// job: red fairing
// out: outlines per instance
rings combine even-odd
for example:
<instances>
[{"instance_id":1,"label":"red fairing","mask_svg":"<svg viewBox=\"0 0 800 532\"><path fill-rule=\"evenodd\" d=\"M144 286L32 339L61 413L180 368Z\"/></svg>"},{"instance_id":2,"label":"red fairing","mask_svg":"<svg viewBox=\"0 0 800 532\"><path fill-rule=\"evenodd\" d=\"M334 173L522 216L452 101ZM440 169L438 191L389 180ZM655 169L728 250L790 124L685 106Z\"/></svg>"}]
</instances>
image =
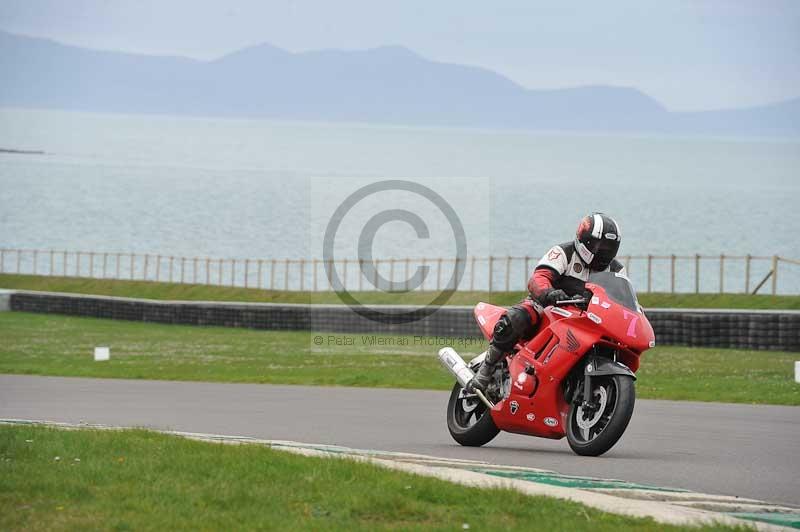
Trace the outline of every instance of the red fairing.
<instances>
[{"instance_id":1,"label":"red fairing","mask_svg":"<svg viewBox=\"0 0 800 532\"><path fill-rule=\"evenodd\" d=\"M549 268L545 267L540 267L535 269L530 278L528 284L528 292L537 298L549 290L553 288L553 283L556 276L556 272Z\"/></svg>"},{"instance_id":2,"label":"red fairing","mask_svg":"<svg viewBox=\"0 0 800 532\"><path fill-rule=\"evenodd\" d=\"M586 311L593 314L601 319L600 327L604 329L607 337L615 339L624 350L636 354L635 365L627 364L635 372L638 368L638 355L655 345L655 336L651 324L641 309L629 309L615 302L608 296L603 288L592 283L587 283L586 287L594 294Z\"/></svg>"},{"instance_id":3,"label":"red fairing","mask_svg":"<svg viewBox=\"0 0 800 532\"><path fill-rule=\"evenodd\" d=\"M559 308L547 307L543 312L537 334L518 348L518 352L507 358L511 386L507 397L497 402L491 412L493 420L498 428L505 431L556 439L564 437L569 407L564 395L564 382L572 370L595 345L610 345L617 354L617 360L636 372L641 353L654 345L655 337L647 317L638 309L629 309L609 298L602 287L587 282L587 286L594 294L586 310L571 306ZM475 309L475 315L486 339L490 338L495 324L506 309L481 302Z\"/></svg>"}]
</instances>

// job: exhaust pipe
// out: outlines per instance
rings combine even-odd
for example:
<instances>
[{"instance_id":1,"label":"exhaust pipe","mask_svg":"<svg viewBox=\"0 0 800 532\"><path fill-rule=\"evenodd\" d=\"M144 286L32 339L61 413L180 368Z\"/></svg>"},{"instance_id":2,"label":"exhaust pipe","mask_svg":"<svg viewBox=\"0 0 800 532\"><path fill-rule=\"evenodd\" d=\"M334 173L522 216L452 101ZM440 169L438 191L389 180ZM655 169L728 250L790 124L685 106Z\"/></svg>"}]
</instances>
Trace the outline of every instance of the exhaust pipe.
<instances>
[{"instance_id":1,"label":"exhaust pipe","mask_svg":"<svg viewBox=\"0 0 800 532\"><path fill-rule=\"evenodd\" d=\"M465 388L470 381L474 378L475 374L464 361L460 355L451 347L445 347L439 350L438 355L439 360L443 367L453 374L460 385ZM490 409L494 407L494 404L486 398L484 394L479 390L475 390L475 393L482 402Z\"/></svg>"}]
</instances>

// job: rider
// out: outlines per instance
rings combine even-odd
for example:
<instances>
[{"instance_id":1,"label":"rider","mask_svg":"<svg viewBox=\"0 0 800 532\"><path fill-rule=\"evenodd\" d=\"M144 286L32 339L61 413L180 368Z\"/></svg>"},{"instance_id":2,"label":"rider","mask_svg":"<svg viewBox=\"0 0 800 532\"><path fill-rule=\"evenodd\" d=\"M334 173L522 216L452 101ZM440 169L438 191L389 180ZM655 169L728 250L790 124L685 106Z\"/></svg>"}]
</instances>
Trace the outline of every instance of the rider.
<instances>
[{"instance_id":1,"label":"rider","mask_svg":"<svg viewBox=\"0 0 800 532\"><path fill-rule=\"evenodd\" d=\"M621 240L619 225L613 218L601 213L592 213L581 220L573 241L554 246L539 261L528 282L529 297L507 310L494 327L492 338L483 363L475 377L467 386L468 390L479 389L484 391L490 382L496 365L521 339L526 340L532 338L538 326L543 306L553 305L558 301L584 296L586 282L591 271L609 271L626 275L625 267L615 259Z\"/></svg>"}]
</instances>

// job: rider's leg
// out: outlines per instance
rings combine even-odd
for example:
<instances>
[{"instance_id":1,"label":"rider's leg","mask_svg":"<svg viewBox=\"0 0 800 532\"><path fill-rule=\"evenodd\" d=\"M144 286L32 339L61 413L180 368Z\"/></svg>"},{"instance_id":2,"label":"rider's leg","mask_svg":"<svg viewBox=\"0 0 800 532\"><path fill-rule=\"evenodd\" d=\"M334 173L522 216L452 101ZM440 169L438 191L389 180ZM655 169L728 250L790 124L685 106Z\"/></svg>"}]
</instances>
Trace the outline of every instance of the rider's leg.
<instances>
[{"instance_id":1,"label":"rider's leg","mask_svg":"<svg viewBox=\"0 0 800 532\"><path fill-rule=\"evenodd\" d=\"M496 365L502 360L503 356L510 352L520 339L528 339L532 337L536 330L539 320L540 307L531 300L526 300L521 303L510 308L498 321L494 328L492 338L486 356L475 377L469 384L468 388L473 389L477 388L484 391L491 380Z\"/></svg>"}]
</instances>

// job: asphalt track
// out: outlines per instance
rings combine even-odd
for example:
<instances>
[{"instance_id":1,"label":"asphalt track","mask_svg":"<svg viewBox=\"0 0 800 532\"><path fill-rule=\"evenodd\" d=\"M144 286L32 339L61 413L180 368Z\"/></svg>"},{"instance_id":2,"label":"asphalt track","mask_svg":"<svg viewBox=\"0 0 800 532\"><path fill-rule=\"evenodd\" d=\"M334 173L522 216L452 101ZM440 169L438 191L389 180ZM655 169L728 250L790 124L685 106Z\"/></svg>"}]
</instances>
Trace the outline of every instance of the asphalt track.
<instances>
[{"instance_id":1,"label":"asphalt track","mask_svg":"<svg viewBox=\"0 0 800 532\"><path fill-rule=\"evenodd\" d=\"M484 448L462 448L452 441L445 427L446 392L401 390L66 378L0 375L0 417L65 422L81 422L257 437L389 451L404 451L443 457L481 460L496 464L528 466L571 475L595 476L716 494L740 496L800 506L800 407L766 406L639 400L625 436L609 453L596 459L574 456L565 440L554 441L503 433Z\"/></svg>"}]
</instances>

